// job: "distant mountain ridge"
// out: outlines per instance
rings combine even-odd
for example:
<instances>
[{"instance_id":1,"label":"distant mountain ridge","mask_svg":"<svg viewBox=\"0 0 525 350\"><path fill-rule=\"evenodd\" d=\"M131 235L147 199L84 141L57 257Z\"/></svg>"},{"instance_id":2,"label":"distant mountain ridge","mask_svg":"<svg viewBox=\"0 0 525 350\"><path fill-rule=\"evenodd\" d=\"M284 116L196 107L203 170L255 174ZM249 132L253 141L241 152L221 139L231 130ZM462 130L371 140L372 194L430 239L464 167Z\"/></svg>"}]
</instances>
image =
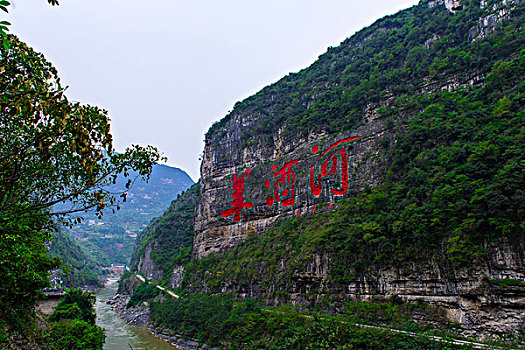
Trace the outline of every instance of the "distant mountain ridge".
<instances>
[{"instance_id":1,"label":"distant mountain ridge","mask_svg":"<svg viewBox=\"0 0 525 350\"><path fill-rule=\"evenodd\" d=\"M141 180L136 173L130 171L130 178L136 177L137 180L129 191L127 197L127 202L123 204L120 212L120 216L129 211L134 213L138 211L142 215L148 218L146 224L154 217L160 215L179 194L190 186L194 184L194 182L187 173L178 168L160 164L154 166L151 175L150 180L147 182ZM110 186L110 190L121 191L125 188L125 184L127 180L123 177L119 176L115 185ZM141 220L142 224L146 220Z\"/></svg>"},{"instance_id":2,"label":"distant mountain ridge","mask_svg":"<svg viewBox=\"0 0 525 350\"><path fill-rule=\"evenodd\" d=\"M158 216L167 209L171 202L182 192L194 184L189 175L179 168L159 164L154 166L148 182L142 181L139 176L128 193L126 202L122 204L120 209L113 214L111 209L107 210L100 220L94 213L83 214L84 221L67 231L74 236L87 253L101 266L108 266L112 264L127 264L131 256L136 236L154 217ZM109 190L117 193L125 190L126 178L119 176L115 185L110 185ZM131 180L138 175L131 172L130 176Z\"/></svg>"}]
</instances>

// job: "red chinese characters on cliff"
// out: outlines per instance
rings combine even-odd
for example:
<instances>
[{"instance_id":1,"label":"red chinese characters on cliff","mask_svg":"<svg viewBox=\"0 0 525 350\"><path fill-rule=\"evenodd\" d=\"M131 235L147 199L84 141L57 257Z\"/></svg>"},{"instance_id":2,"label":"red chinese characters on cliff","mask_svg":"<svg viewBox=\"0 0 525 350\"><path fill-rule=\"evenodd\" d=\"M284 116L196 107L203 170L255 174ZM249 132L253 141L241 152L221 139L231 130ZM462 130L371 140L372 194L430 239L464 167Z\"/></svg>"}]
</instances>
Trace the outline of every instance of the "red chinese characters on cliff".
<instances>
[{"instance_id":1,"label":"red chinese characters on cliff","mask_svg":"<svg viewBox=\"0 0 525 350\"><path fill-rule=\"evenodd\" d=\"M234 199L231 203L231 208L226 210L221 211L222 217L226 218L234 215L234 221L239 223L241 215L246 219L246 215L242 212L244 208L253 208L253 202L246 202L244 198L245 187L245 180L250 176L251 169L247 169L241 176L233 175L233 188L232 186L233 191L232 196Z\"/></svg>"},{"instance_id":2,"label":"red chinese characters on cliff","mask_svg":"<svg viewBox=\"0 0 525 350\"><path fill-rule=\"evenodd\" d=\"M320 147L316 144L312 149L312 153L317 155L318 161L310 167L309 185L313 195L318 198L321 194L323 189L323 185L330 184L329 190L336 196L343 196L348 191L349 185L349 180L348 157L346 146L352 142L362 138L358 136L343 139L332 144L325 151L321 153ZM290 207L296 205L295 183L296 179L293 167L299 164L299 158L285 163L280 169L274 164L270 169L273 174L270 179L264 180L264 186L271 191L270 195L266 197L266 205L271 208L275 203L280 204L284 207ZM234 222L240 222L241 218L247 219L243 209L255 207L252 202L247 202L244 197L246 179L250 177L251 169L247 169L242 175L234 174L233 177L232 194L233 200L229 209L223 210L221 213L222 217L227 218L233 216ZM300 216L305 211L296 208L295 215ZM316 206L314 206L311 213L315 213ZM329 211L333 203L332 201L328 209Z\"/></svg>"},{"instance_id":3,"label":"red chinese characters on cliff","mask_svg":"<svg viewBox=\"0 0 525 350\"><path fill-rule=\"evenodd\" d=\"M333 144L318 157L322 162L320 172L314 177L314 165L311 166L310 171L310 187L313 194L316 197L320 195L322 190L322 178L335 175L340 174L341 183L339 188L330 188L331 192L335 195L341 196L345 194L348 189L349 184L348 165L348 159L346 150L342 146L353 141L360 139L361 137L357 136L341 140ZM315 145L312 149L312 153L317 154L319 151L319 146Z\"/></svg>"},{"instance_id":4,"label":"red chinese characters on cliff","mask_svg":"<svg viewBox=\"0 0 525 350\"><path fill-rule=\"evenodd\" d=\"M273 187L273 196L268 196L266 199L266 203L270 208L274 203L274 201L281 204L286 207L291 206L295 204L295 175L293 171L292 166L298 164L300 160L296 159L286 163L278 171L275 165L270 169L274 172L273 177L276 181ZM270 188L270 181L266 179L265 184L266 188ZM282 186L284 189L280 190Z\"/></svg>"}]
</instances>

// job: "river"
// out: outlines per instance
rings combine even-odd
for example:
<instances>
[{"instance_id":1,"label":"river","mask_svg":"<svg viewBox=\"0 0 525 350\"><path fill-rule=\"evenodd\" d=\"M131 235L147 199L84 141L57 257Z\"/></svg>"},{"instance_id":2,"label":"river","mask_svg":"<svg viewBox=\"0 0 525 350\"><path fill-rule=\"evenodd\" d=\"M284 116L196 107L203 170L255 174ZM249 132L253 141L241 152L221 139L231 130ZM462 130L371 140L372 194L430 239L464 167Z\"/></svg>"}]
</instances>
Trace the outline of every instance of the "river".
<instances>
[{"instance_id":1,"label":"river","mask_svg":"<svg viewBox=\"0 0 525 350\"><path fill-rule=\"evenodd\" d=\"M172 350L176 348L165 342L156 338L152 335L143 327L130 326L115 313L105 302L110 299L116 294L118 287L118 280L109 280L106 284L105 288L96 293L96 302L97 324L105 329L106 338L105 343L103 348L107 350L137 350L141 349L156 350Z\"/></svg>"}]
</instances>

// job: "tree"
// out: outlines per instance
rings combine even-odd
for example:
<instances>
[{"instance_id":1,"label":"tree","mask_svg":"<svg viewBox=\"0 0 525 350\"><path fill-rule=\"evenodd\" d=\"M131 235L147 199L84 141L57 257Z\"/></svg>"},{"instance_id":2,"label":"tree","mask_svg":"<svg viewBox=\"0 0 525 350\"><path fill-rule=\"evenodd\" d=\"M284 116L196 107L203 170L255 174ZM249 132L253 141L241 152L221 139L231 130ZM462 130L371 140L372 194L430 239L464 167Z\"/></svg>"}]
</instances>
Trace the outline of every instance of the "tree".
<instances>
[{"instance_id":1,"label":"tree","mask_svg":"<svg viewBox=\"0 0 525 350\"><path fill-rule=\"evenodd\" d=\"M47 337L42 340L43 349L50 350L103 350L104 334L101 328L78 319L72 319L74 320L54 323Z\"/></svg>"},{"instance_id":2,"label":"tree","mask_svg":"<svg viewBox=\"0 0 525 350\"><path fill-rule=\"evenodd\" d=\"M161 157L154 147L133 146L120 155L113 150L108 113L96 107L71 102L66 98L55 68L39 54L13 36L9 36L10 48L0 50L0 156L0 212L3 219L9 220L29 216L51 214L59 219L64 219L66 214L95 208L101 215L107 204L119 204L115 195L104 188L115 181L119 172L129 177L129 169L136 169L142 177L147 178L152 167ZM129 179L127 187L134 181ZM125 192L120 196L125 200Z\"/></svg>"},{"instance_id":3,"label":"tree","mask_svg":"<svg viewBox=\"0 0 525 350\"><path fill-rule=\"evenodd\" d=\"M35 229L44 224L41 217L39 220L27 220L19 223L20 229L10 229L0 228L0 348L8 340L8 336L13 334L26 335L34 328L35 304L40 295L39 290L49 285L48 273L59 265L59 261L48 256L46 244L53 237L49 231Z\"/></svg>"},{"instance_id":4,"label":"tree","mask_svg":"<svg viewBox=\"0 0 525 350\"><path fill-rule=\"evenodd\" d=\"M94 309L95 296L88 292L84 292L79 289L68 290L65 296L61 299L54 312L49 318L50 323L50 329L40 342L45 345L44 349L76 349L78 350L83 349L90 350L101 349L104 341L104 336L103 329L95 324L96 317Z\"/></svg>"},{"instance_id":5,"label":"tree","mask_svg":"<svg viewBox=\"0 0 525 350\"><path fill-rule=\"evenodd\" d=\"M11 333L24 334L33 326L34 308L40 289L48 285L48 271L59 266L59 261L48 256L46 245L52 238L54 227L60 224L72 224L82 218L71 219L68 214L95 209L102 216L104 210L117 207L125 200L126 193L109 193L107 185L115 182L118 174L123 173L128 179L127 188L135 181L130 176L130 170L136 170L144 179L148 179L153 165L162 158L154 147L133 146L120 155L113 149L108 114L100 108L69 101L65 95L56 70L41 54L35 52L12 35L7 35L8 45L0 48L0 276L0 345Z\"/></svg>"},{"instance_id":6,"label":"tree","mask_svg":"<svg viewBox=\"0 0 525 350\"><path fill-rule=\"evenodd\" d=\"M51 321L59 321L65 319L73 319L77 318L91 324L95 324L96 318L95 311L93 307L96 299L94 295L88 292L84 292L79 288L70 290L66 294L60 301L49 319Z\"/></svg>"}]
</instances>

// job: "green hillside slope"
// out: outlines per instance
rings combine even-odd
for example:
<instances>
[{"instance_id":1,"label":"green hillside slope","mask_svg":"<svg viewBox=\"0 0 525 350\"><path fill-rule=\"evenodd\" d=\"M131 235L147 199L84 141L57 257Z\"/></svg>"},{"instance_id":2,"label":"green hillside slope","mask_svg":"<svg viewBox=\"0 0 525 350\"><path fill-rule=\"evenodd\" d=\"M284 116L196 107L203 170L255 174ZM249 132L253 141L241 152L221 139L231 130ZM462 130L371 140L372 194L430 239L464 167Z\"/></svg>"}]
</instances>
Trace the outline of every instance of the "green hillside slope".
<instances>
[{"instance_id":1,"label":"green hillside slope","mask_svg":"<svg viewBox=\"0 0 525 350\"><path fill-rule=\"evenodd\" d=\"M59 229L54 235L49 251L50 257L59 258L64 264L61 268L62 273L53 273L51 277L57 276L63 282L63 286L73 288L80 287L88 285L98 287L102 286L98 278L100 272L98 268L99 264L90 256L83 251L74 237L69 236L69 233L64 229Z\"/></svg>"},{"instance_id":2,"label":"green hillside slope","mask_svg":"<svg viewBox=\"0 0 525 350\"><path fill-rule=\"evenodd\" d=\"M175 266L179 266L188 262L191 256L193 241L193 220L196 198L199 192L199 185L195 184L187 190L176 197L168 209L160 216L152 220L150 224L137 237L135 249L130 264L134 268L147 275L151 273L156 274L155 271L159 271L157 278L167 280L170 278ZM151 262L144 261L144 255L147 247L150 247L150 254ZM153 266L147 267L148 262Z\"/></svg>"}]
</instances>

